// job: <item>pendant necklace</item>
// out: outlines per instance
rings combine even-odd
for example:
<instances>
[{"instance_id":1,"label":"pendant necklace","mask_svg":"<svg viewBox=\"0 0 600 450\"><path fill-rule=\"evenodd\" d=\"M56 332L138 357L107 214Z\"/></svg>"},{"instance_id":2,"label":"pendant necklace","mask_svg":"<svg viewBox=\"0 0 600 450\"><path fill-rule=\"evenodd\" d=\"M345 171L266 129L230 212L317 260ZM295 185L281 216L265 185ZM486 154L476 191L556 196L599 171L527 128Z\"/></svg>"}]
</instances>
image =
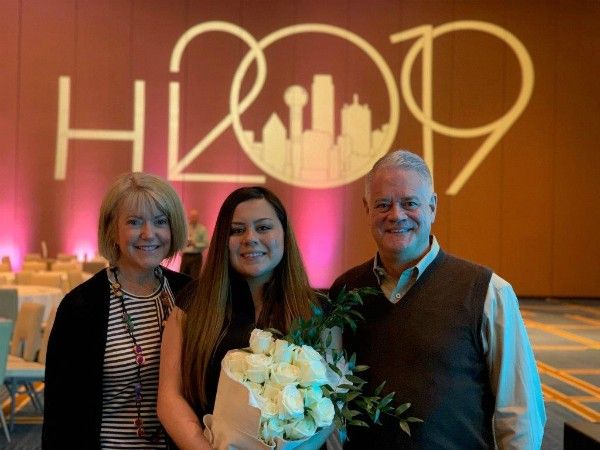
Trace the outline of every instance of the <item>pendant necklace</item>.
<instances>
[{"instance_id":1,"label":"pendant necklace","mask_svg":"<svg viewBox=\"0 0 600 450\"><path fill-rule=\"evenodd\" d=\"M136 367L136 381L134 384L134 397L136 405L137 417L134 421L137 436L153 442L157 442L161 439L162 429L161 425L147 438L141 413L142 391L141 366L145 363L145 359L142 347L137 341L134 332L134 320L127 310L121 284L118 279L118 267L111 267L110 270L113 274L115 282L111 284L111 292L112 296L118 299L122 310L122 320L127 331L133 343L133 350ZM165 288L165 280L161 268L158 267L154 269L154 276L159 280L160 286L160 306L162 313L162 321L160 321L160 316L157 310L157 316L160 322L159 327L161 339L164 326L172 308L172 303Z\"/></svg>"}]
</instances>

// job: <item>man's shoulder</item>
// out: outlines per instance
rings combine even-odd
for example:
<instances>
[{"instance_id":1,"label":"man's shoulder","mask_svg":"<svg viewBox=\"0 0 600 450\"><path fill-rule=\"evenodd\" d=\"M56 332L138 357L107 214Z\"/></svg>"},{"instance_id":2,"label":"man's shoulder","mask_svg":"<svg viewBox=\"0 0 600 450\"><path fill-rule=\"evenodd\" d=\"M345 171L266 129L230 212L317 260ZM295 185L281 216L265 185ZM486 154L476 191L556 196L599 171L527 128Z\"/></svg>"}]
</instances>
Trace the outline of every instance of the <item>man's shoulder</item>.
<instances>
[{"instance_id":1,"label":"man's shoulder","mask_svg":"<svg viewBox=\"0 0 600 450\"><path fill-rule=\"evenodd\" d=\"M372 258L363 263L353 267L345 272L336 279L332 285L330 292L336 292L345 286L348 290L356 287L373 286L376 284L376 279L373 270L374 258Z\"/></svg>"},{"instance_id":2,"label":"man's shoulder","mask_svg":"<svg viewBox=\"0 0 600 450\"><path fill-rule=\"evenodd\" d=\"M490 277L493 272L491 269L485 266L463 258L457 256L452 254L446 253L441 250L439 255L444 263L450 265L456 269L456 270L476 272L484 274L489 274Z\"/></svg>"},{"instance_id":3,"label":"man's shoulder","mask_svg":"<svg viewBox=\"0 0 600 450\"><path fill-rule=\"evenodd\" d=\"M337 278L342 278L347 277L356 276L373 273L374 258L370 258L370 259L364 262L349 269Z\"/></svg>"}]
</instances>

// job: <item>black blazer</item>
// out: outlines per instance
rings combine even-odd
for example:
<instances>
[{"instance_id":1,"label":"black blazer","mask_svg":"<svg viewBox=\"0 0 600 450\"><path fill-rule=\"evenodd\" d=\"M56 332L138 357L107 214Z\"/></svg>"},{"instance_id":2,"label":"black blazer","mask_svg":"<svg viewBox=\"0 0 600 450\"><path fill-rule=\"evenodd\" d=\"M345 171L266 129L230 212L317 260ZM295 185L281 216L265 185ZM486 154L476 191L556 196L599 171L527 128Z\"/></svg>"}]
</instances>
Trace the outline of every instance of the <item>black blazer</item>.
<instances>
[{"instance_id":1,"label":"black blazer","mask_svg":"<svg viewBox=\"0 0 600 450\"><path fill-rule=\"evenodd\" d=\"M70 291L60 303L49 339L46 364L44 402L44 418L42 434L42 449L60 449L70 447L85 449L100 449L100 434L102 410L102 380L104 356L107 334L110 292L106 270L102 270L87 281ZM192 279L186 275L162 267L174 296Z\"/></svg>"}]
</instances>

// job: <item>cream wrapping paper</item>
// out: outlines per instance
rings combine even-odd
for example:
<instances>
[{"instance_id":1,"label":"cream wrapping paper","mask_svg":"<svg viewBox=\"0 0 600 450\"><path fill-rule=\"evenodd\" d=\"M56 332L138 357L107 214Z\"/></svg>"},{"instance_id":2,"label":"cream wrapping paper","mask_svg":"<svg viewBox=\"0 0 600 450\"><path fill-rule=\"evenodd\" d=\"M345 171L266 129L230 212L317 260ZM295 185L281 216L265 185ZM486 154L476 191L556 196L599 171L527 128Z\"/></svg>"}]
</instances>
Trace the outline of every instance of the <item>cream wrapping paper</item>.
<instances>
[{"instance_id":1,"label":"cream wrapping paper","mask_svg":"<svg viewBox=\"0 0 600 450\"><path fill-rule=\"evenodd\" d=\"M265 449L290 450L317 450L322 446L333 431L333 426L324 428L311 437L300 440L287 441L279 438L274 439L276 445L270 446L259 440L260 414L260 409L251 405L255 402L250 392L244 385L230 377L222 367L220 373L213 414L208 414L203 417L204 428L204 434L213 448L217 450L261 450Z\"/></svg>"}]
</instances>

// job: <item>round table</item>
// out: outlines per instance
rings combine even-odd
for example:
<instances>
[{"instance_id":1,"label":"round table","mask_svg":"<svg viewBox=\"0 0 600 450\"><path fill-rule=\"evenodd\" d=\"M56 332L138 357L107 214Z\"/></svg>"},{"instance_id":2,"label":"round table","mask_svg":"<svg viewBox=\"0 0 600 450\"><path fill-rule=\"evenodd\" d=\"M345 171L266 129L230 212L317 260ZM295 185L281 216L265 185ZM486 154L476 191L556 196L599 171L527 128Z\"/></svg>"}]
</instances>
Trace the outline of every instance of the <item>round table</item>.
<instances>
[{"instance_id":1,"label":"round table","mask_svg":"<svg viewBox=\"0 0 600 450\"><path fill-rule=\"evenodd\" d=\"M48 318L51 308L54 305L58 306L64 295L61 289L47 286L29 285L19 285L15 286L10 286L17 289L19 307L26 302L33 302L45 305L44 317L43 321L46 322Z\"/></svg>"}]
</instances>

